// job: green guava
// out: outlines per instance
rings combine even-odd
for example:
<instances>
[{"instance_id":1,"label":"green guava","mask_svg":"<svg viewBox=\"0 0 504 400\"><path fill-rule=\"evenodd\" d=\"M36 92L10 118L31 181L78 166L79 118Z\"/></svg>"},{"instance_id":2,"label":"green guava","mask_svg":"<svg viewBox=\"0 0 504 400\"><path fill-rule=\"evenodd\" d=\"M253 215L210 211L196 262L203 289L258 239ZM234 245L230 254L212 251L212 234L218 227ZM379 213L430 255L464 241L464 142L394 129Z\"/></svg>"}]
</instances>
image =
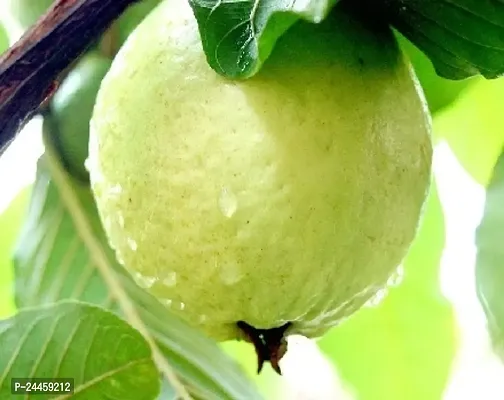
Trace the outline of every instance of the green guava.
<instances>
[{"instance_id":1,"label":"green guava","mask_svg":"<svg viewBox=\"0 0 504 400\"><path fill-rule=\"evenodd\" d=\"M9 40L6 32L2 24L0 24L0 54L2 54L9 46Z\"/></svg>"},{"instance_id":2,"label":"green guava","mask_svg":"<svg viewBox=\"0 0 504 400\"><path fill-rule=\"evenodd\" d=\"M127 38L140 22L150 13L153 8L158 5L161 0L143 0L133 4L129 7L126 10L117 21L116 25L118 32L118 41L119 47L125 42Z\"/></svg>"},{"instance_id":3,"label":"green guava","mask_svg":"<svg viewBox=\"0 0 504 400\"><path fill-rule=\"evenodd\" d=\"M430 180L431 156L430 119L420 89L390 30L371 29L339 5L322 24L296 23L280 40L258 75L246 80L227 80L208 67L193 13L185 0L164 1L128 38L101 84L91 122L89 163L91 184L104 227L118 258L138 283L184 319L217 340L244 338L254 343L261 362L269 359L275 368L285 349L283 336L294 333L316 338L353 313L384 287L407 252L415 233Z\"/></svg>"},{"instance_id":4,"label":"green guava","mask_svg":"<svg viewBox=\"0 0 504 400\"><path fill-rule=\"evenodd\" d=\"M88 173L84 165L88 155L89 125L97 93L103 78L110 67L112 61L96 52L92 52L85 55L75 66L64 80L52 99L50 106L50 113L44 120L45 127L53 132L55 143L69 171L82 180L88 180Z\"/></svg>"},{"instance_id":5,"label":"green guava","mask_svg":"<svg viewBox=\"0 0 504 400\"><path fill-rule=\"evenodd\" d=\"M2 0L6 2L3 7L18 24L23 31L24 31L37 21L40 16L45 13L52 3L53 0Z\"/></svg>"}]
</instances>

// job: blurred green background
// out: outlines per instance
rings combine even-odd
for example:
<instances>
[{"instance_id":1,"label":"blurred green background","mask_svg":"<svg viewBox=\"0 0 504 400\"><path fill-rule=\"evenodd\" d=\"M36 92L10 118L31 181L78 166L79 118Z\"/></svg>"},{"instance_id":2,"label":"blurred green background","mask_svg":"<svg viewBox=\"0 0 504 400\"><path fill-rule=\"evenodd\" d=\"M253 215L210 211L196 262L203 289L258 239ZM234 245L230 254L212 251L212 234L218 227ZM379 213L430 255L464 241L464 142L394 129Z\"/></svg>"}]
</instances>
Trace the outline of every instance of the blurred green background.
<instances>
[{"instance_id":1,"label":"blurred green background","mask_svg":"<svg viewBox=\"0 0 504 400\"><path fill-rule=\"evenodd\" d=\"M486 329L486 322L475 292L474 274L476 253L474 236L483 212L485 189L504 144L504 114L500 110L504 100L504 78L491 81L475 78L465 81L447 81L437 76L428 59L405 39L398 35L401 45L414 66L432 113L435 148L433 185L419 233L388 291L322 338L316 343L294 337L288 354L283 363L284 378L279 378L268 368L259 378L255 374L255 356L250 346L240 343L224 343L223 348L239 361L267 399L454 400L479 397L487 400L504 398L503 366L492 350ZM25 216L38 157L43 150L41 142L42 120L36 117L24 130L0 161L0 317L5 318L15 313L11 256ZM86 157L82 152L82 139L88 132L79 133L80 142L72 149L76 137L64 136L69 132L73 135L86 124L69 116L75 100L84 101L88 111L92 105L96 85L107 70L109 62L99 44L97 50L75 68L78 84L66 83L66 89L59 92L53 104L52 121L47 117L43 128L54 123L59 130L68 156L67 167L72 170L72 160ZM13 43L51 1L10 0L0 6L0 14ZM129 17L118 22L115 42L118 47L131 30L154 4L155 0L130 12ZM8 37L0 27L0 51L7 47ZM85 169L74 173L85 181Z\"/></svg>"}]
</instances>

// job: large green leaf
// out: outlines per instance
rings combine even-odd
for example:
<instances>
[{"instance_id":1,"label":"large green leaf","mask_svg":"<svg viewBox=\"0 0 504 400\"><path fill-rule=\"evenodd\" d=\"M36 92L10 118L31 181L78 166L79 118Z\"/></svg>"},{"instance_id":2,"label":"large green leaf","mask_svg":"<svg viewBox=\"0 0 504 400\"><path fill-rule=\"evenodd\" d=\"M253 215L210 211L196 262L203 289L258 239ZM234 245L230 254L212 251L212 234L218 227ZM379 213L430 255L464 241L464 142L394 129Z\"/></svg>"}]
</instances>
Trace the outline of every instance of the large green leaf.
<instances>
[{"instance_id":1,"label":"large green leaf","mask_svg":"<svg viewBox=\"0 0 504 400\"><path fill-rule=\"evenodd\" d=\"M152 358L152 351L145 339L138 332L117 316L98 307L72 301L50 306L24 310L11 319L0 322L0 398L11 398L11 378L74 378L74 385L72 399L81 399L106 400L114 398L124 400L154 400L160 391L159 373ZM48 400L51 395L43 394L37 397Z\"/></svg>"},{"instance_id":2,"label":"large green leaf","mask_svg":"<svg viewBox=\"0 0 504 400\"><path fill-rule=\"evenodd\" d=\"M500 1L458 0L349 0L344 3L353 6L366 13L367 23L390 23L409 39L431 59L438 74L448 79L461 79L480 74L488 78L495 78L504 73L504 4ZM232 78L246 78L256 74L270 53L277 39L294 23L300 18L316 23L324 19L338 0L309 0L302 2L279 0L190 0L198 22L203 45L210 66L219 73Z\"/></svg>"},{"instance_id":3,"label":"large green leaf","mask_svg":"<svg viewBox=\"0 0 504 400\"><path fill-rule=\"evenodd\" d=\"M488 326L496 349L504 360L504 237L504 153L502 153L495 167L493 175L487 190L484 215L476 234L477 253L476 274L477 293L488 320Z\"/></svg>"},{"instance_id":4,"label":"large green leaf","mask_svg":"<svg viewBox=\"0 0 504 400\"><path fill-rule=\"evenodd\" d=\"M409 253L403 263L404 275L402 283L390 289L388 294L378 306L363 308L348 320L321 339L319 343L322 350L333 360L342 376L354 389L359 400L441 400L456 350L456 332L453 308L440 293L438 273L441 254L444 244L444 223L442 211L435 186L433 186L428 200L422 225Z\"/></svg>"},{"instance_id":5,"label":"large green leaf","mask_svg":"<svg viewBox=\"0 0 504 400\"><path fill-rule=\"evenodd\" d=\"M501 109L504 102L504 78L491 81L479 80L464 91L460 98L435 116L434 123L434 130L437 137L445 139L465 169L480 183L486 185L491 176L493 168L504 144L504 114Z\"/></svg>"},{"instance_id":6,"label":"large green leaf","mask_svg":"<svg viewBox=\"0 0 504 400\"><path fill-rule=\"evenodd\" d=\"M298 19L302 19L316 23L322 21L331 9L339 0L308 0L301 2L286 0L189 0L198 23L203 47L211 67L219 73L234 78L245 78L254 75L260 68L271 52L277 39Z\"/></svg>"},{"instance_id":7,"label":"large green leaf","mask_svg":"<svg viewBox=\"0 0 504 400\"><path fill-rule=\"evenodd\" d=\"M114 254L107 244L98 216L89 187L80 185L66 173L49 145L40 161L27 220L17 248L15 260L16 286L16 304L20 307L48 304L64 299L77 299L120 311L123 316L148 339L154 350L154 357L161 370L176 388L178 392L188 390L203 399L255 399L260 398L251 383L243 376L239 367L221 351L215 343L184 323L149 294L137 286L121 266L116 263Z\"/></svg>"},{"instance_id":8,"label":"large green leaf","mask_svg":"<svg viewBox=\"0 0 504 400\"><path fill-rule=\"evenodd\" d=\"M469 85L475 82L474 78L463 80L451 80L441 77L437 74L433 65L427 56L408 40L401 35L397 34L398 41L402 49L408 56L414 68L415 72L422 87L431 113L435 113L449 105L460 96Z\"/></svg>"},{"instance_id":9,"label":"large green leaf","mask_svg":"<svg viewBox=\"0 0 504 400\"><path fill-rule=\"evenodd\" d=\"M12 200L7 209L0 214L0 307L0 318L4 318L12 315L15 311L13 292L13 271L12 256L16 239L20 231L24 216L26 212L31 191L31 186L24 189Z\"/></svg>"},{"instance_id":10,"label":"large green leaf","mask_svg":"<svg viewBox=\"0 0 504 400\"><path fill-rule=\"evenodd\" d=\"M377 6L383 6L388 21L425 53L432 61L438 74L449 79L461 79L480 74L488 78L495 78L504 73L504 2L497 0L382 0ZM374 0L365 0L372 3L377 4Z\"/></svg>"}]
</instances>

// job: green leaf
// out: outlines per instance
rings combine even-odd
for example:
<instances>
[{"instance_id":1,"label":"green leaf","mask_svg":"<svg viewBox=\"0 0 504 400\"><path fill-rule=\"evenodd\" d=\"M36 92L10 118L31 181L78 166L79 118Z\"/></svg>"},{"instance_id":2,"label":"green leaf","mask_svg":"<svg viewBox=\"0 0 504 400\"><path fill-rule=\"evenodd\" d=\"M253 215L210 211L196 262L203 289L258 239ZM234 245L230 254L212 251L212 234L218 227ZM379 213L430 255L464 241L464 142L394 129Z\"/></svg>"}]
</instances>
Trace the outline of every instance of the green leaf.
<instances>
[{"instance_id":1,"label":"green leaf","mask_svg":"<svg viewBox=\"0 0 504 400\"><path fill-rule=\"evenodd\" d=\"M0 322L0 398L11 398L11 378L74 378L74 394L71 399L80 399L107 400L113 398L124 400L148 400L155 399L160 389L159 373L152 359L151 349L141 334L115 315L98 307L71 301L49 306L23 310L13 318ZM41 395L41 399L47 399L51 396Z\"/></svg>"},{"instance_id":2,"label":"green leaf","mask_svg":"<svg viewBox=\"0 0 504 400\"><path fill-rule=\"evenodd\" d=\"M0 310L0 318L5 318L10 316L15 312L13 283L14 281L13 275L12 254L14 249L16 238L18 235L26 212L31 191L31 186L22 190L10 203L8 207L0 216Z\"/></svg>"},{"instance_id":3,"label":"green leaf","mask_svg":"<svg viewBox=\"0 0 504 400\"><path fill-rule=\"evenodd\" d=\"M413 66L416 74L421 84L423 90L431 113L435 113L449 105L461 95L469 86L475 82L475 78L463 80L451 80L438 76L430 59L408 40L401 35L397 34L398 41L402 49L407 55Z\"/></svg>"},{"instance_id":4,"label":"green leaf","mask_svg":"<svg viewBox=\"0 0 504 400\"><path fill-rule=\"evenodd\" d=\"M78 299L120 311L125 318L147 338L154 350L154 357L160 369L175 387L180 397L187 390L201 398L210 399L260 398L251 383L245 378L237 364L225 355L215 343L179 319L153 297L134 283L132 279L116 261L114 252L108 246L89 187L80 185L66 173L48 144L45 154L39 162L38 171L26 224L18 244L15 259L16 287L16 304L21 307L52 303L64 299Z\"/></svg>"},{"instance_id":5,"label":"green leaf","mask_svg":"<svg viewBox=\"0 0 504 400\"><path fill-rule=\"evenodd\" d=\"M487 189L484 215L476 233L477 256L476 263L476 279L477 293L487 317L489 330L496 350L504 360L504 250L503 246L504 238L504 151L499 158L494 170L493 176Z\"/></svg>"},{"instance_id":6,"label":"green leaf","mask_svg":"<svg viewBox=\"0 0 504 400\"><path fill-rule=\"evenodd\" d=\"M387 20L427 55L432 61L438 74L443 77L451 79L461 79L480 74L488 78L495 78L504 73L504 2L500 1L478 0L387 0L383 2Z\"/></svg>"},{"instance_id":7,"label":"green leaf","mask_svg":"<svg viewBox=\"0 0 504 400\"><path fill-rule=\"evenodd\" d=\"M441 206L434 186L431 190L420 230L404 262L404 277L402 283L390 289L388 294L378 306L363 308L339 326L335 328L319 341L320 347L335 363L341 375L353 388L359 400L414 400L441 399L449 376L456 349L456 330L453 308L441 295L439 285L439 263L444 243L444 222Z\"/></svg>"},{"instance_id":8,"label":"green leaf","mask_svg":"<svg viewBox=\"0 0 504 400\"><path fill-rule=\"evenodd\" d=\"M479 183L486 185L491 177L492 171L504 144L504 115L502 111L502 105L504 101L504 78L491 81L479 80L469 87L460 98L435 116L433 127L436 136L446 140L462 165Z\"/></svg>"},{"instance_id":9,"label":"green leaf","mask_svg":"<svg viewBox=\"0 0 504 400\"><path fill-rule=\"evenodd\" d=\"M309 0L301 2L286 0L189 0L198 24L203 47L209 64L216 72L231 78L246 78L256 74L270 54L277 40L292 24L301 19L316 23L321 22L326 16L330 10L339 0Z\"/></svg>"}]
</instances>

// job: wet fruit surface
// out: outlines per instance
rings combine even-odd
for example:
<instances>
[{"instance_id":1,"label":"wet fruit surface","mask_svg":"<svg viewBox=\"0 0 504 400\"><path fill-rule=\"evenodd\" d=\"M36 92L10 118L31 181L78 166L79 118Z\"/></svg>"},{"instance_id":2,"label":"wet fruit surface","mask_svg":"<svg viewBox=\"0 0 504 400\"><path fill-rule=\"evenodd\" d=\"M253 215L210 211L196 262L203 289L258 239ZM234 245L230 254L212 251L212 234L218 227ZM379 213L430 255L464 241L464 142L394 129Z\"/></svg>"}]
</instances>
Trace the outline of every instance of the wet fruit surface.
<instances>
[{"instance_id":1,"label":"wet fruit surface","mask_svg":"<svg viewBox=\"0 0 504 400\"><path fill-rule=\"evenodd\" d=\"M322 24L298 23L279 42L258 76L245 81L227 81L209 68L202 50L196 22L186 1L163 2L132 34L116 58L101 87L91 123L90 176L102 222L119 261L131 272L136 282L185 319L218 340L247 337L237 324L240 320L257 331L289 326L286 333L298 333L311 337L320 335L356 310L383 287L404 256L414 236L430 178L431 146L426 108L390 31L371 31L340 8Z\"/></svg>"}]
</instances>

